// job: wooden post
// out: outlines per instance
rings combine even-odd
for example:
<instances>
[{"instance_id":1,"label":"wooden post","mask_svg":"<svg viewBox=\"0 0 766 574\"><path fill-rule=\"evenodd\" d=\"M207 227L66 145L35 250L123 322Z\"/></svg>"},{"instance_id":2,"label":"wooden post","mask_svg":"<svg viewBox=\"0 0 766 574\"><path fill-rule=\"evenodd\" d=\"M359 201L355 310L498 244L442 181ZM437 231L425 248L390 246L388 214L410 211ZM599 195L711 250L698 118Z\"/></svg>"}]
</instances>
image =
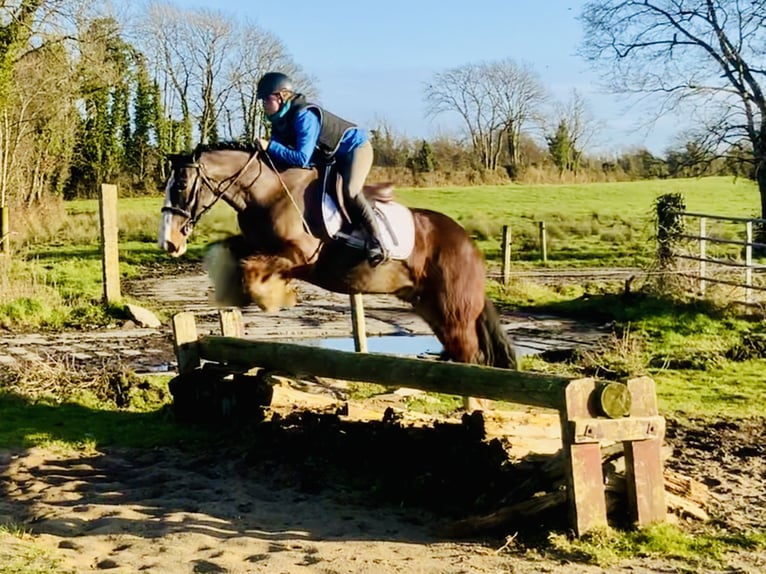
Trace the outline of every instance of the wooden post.
<instances>
[{"instance_id":1,"label":"wooden post","mask_svg":"<svg viewBox=\"0 0 766 574\"><path fill-rule=\"evenodd\" d=\"M667 511L665 496L661 448L664 435L664 419L659 417L658 422L649 425L648 432L653 438L623 442L626 465L628 503L634 522L640 527L656 522L665 521ZM641 377L627 381L632 400L630 411L631 417L657 417L658 411L654 381L648 377Z\"/></svg>"},{"instance_id":2,"label":"wooden post","mask_svg":"<svg viewBox=\"0 0 766 574\"><path fill-rule=\"evenodd\" d=\"M222 336L239 337L244 337L244 325L241 310L237 308L233 308L231 309L223 309L219 310L219 321Z\"/></svg>"},{"instance_id":3,"label":"wooden post","mask_svg":"<svg viewBox=\"0 0 766 574\"><path fill-rule=\"evenodd\" d=\"M704 295L706 290L706 238L706 218L701 216L699 224L699 237L700 235L699 247L700 251L699 256L699 289L700 295Z\"/></svg>"},{"instance_id":4,"label":"wooden post","mask_svg":"<svg viewBox=\"0 0 766 574\"><path fill-rule=\"evenodd\" d=\"M9 213L9 208L7 205L3 205L0 209L0 253L5 254L10 253L10 236Z\"/></svg>"},{"instance_id":5,"label":"wooden post","mask_svg":"<svg viewBox=\"0 0 766 574\"><path fill-rule=\"evenodd\" d=\"M611 419L600 418L594 399L599 397L598 383L592 379L574 380L564 390L565 404L560 413L562 428L562 445L567 461L566 469L570 503L571 521L578 536L591 529L607 526L606 506L600 445L602 441L622 441L625 454L628 505L634 522L640 527L666 519L663 472L660 448L665 432L665 419L658 414L654 383L648 376L629 380L623 391L607 386L600 395L601 404L612 402ZM622 411L628 416L619 416Z\"/></svg>"},{"instance_id":6,"label":"wooden post","mask_svg":"<svg viewBox=\"0 0 766 574\"><path fill-rule=\"evenodd\" d=\"M350 297L352 324L352 330L355 350L356 352L367 353L368 351L366 335L366 328L364 311L363 298L362 293L352 293Z\"/></svg>"},{"instance_id":7,"label":"wooden post","mask_svg":"<svg viewBox=\"0 0 766 574\"><path fill-rule=\"evenodd\" d=\"M546 229L545 222L541 221L538 225L539 225L539 240L540 246L541 258L544 264L547 264L547 242Z\"/></svg>"},{"instance_id":8,"label":"wooden post","mask_svg":"<svg viewBox=\"0 0 766 574\"><path fill-rule=\"evenodd\" d=\"M102 184L99 204L101 235L102 261L102 271L104 291L104 299L106 303L113 303L121 301L119 266L118 243L117 200L117 186L110 184Z\"/></svg>"},{"instance_id":9,"label":"wooden post","mask_svg":"<svg viewBox=\"0 0 766 574\"><path fill-rule=\"evenodd\" d=\"M596 441L576 444L574 427L569 422L577 419L586 420L593 417L588 408L589 398L596 390L596 383L592 378L571 381L565 390L565 406L560 411L562 434L562 450L567 461L567 481L570 492L569 500L571 521L578 536L591 529L607 526L606 504L603 479L600 443Z\"/></svg>"},{"instance_id":10,"label":"wooden post","mask_svg":"<svg viewBox=\"0 0 766 574\"><path fill-rule=\"evenodd\" d=\"M502 251L503 255L502 266L502 281L504 285L508 285L510 277L511 247L512 238L510 226L504 224L502 235Z\"/></svg>"},{"instance_id":11,"label":"wooden post","mask_svg":"<svg viewBox=\"0 0 766 574\"><path fill-rule=\"evenodd\" d=\"M745 258L746 265L745 274L746 292L745 299L747 304L751 303L752 297L752 254L753 232L753 228L752 221L746 221L746 235Z\"/></svg>"},{"instance_id":12,"label":"wooden post","mask_svg":"<svg viewBox=\"0 0 766 574\"><path fill-rule=\"evenodd\" d=\"M175 353L177 360L177 367L179 374L188 373L199 367L201 363L199 354L195 315L190 312L182 312L173 316L172 321Z\"/></svg>"}]
</instances>

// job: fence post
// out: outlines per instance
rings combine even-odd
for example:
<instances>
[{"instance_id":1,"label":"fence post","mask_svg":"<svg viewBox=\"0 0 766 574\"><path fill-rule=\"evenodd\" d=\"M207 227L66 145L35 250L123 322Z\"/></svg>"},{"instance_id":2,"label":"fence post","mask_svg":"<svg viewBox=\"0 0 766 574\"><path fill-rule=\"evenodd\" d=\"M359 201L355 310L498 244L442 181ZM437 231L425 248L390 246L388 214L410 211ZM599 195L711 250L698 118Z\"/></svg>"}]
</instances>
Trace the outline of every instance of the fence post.
<instances>
[{"instance_id":1,"label":"fence post","mask_svg":"<svg viewBox=\"0 0 766 574\"><path fill-rule=\"evenodd\" d=\"M10 236L9 213L9 208L6 204L0 207L0 253L6 254L10 253Z\"/></svg>"},{"instance_id":2,"label":"fence post","mask_svg":"<svg viewBox=\"0 0 766 574\"><path fill-rule=\"evenodd\" d=\"M352 321L352 329L355 351L364 353L368 352L366 336L366 328L363 301L363 297L361 293L352 293L350 297Z\"/></svg>"},{"instance_id":3,"label":"fence post","mask_svg":"<svg viewBox=\"0 0 766 574\"><path fill-rule=\"evenodd\" d=\"M746 302L747 304L751 303L752 291L751 289L752 285L752 254L753 232L753 228L752 221L746 221L746 241L745 252L746 268L745 272L746 294Z\"/></svg>"},{"instance_id":4,"label":"fence post","mask_svg":"<svg viewBox=\"0 0 766 574\"><path fill-rule=\"evenodd\" d=\"M502 251L503 255L502 266L502 281L505 286L509 283L510 273L511 251L511 245L512 239L510 225L503 225L502 242Z\"/></svg>"},{"instance_id":5,"label":"fence post","mask_svg":"<svg viewBox=\"0 0 766 574\"><path fill-rule=\"evenodd\" d=\"M222 336L237 337L243 338L245 334L243 318L241 310L238 308L234 308L230 309L223 309L219 310L219 322Z\"/></svg>"},{"instance_id":6,"label":"fence post","mask_svg":"<svg viewBox=\"0 0 766 574\"><path fill-rule=\"evenodd\" d=\"M706 239L705 241L706 233L706 217L700 217L699 228L699 236L700 234L699 243L700 254L699 267L699 291L701 295L704 295L706 290Z\"/></svg>"},{"instance_id":7,"label":"fence post","mask_svg":"<svg viewBox=\"0 0 766 574\"><path fill-rule=\"evenodd\" d=\"M195 316L192 312L182 312L173 316L172 323L174 346L177 362L177 367L179 374L189 373L200 367L201 363L198 347L198 339Z\"/></svg>"},{"instance_id":8,"label":"fence post","mask_svg":"<svg viewBox=\"0 0 766 574\"><path fill-rule=\"evenodd\" d=\"M101 241L102 253L102 271L104 290L104 298L106 303L113 303L121 301L119 267L118 241L117 202L117 186L112 184L102 184L99 202Z\"/></svg>"},{"instance_id":9,"label":"fence post","mask_svg":"<svg viewBox=\"0 0 766 574\"><path fill-rule=\"evenodd\" d=\"M539 224L539 238L541 254L541 258L544 264L547 263L547 246L546 229L545 222L541 221Z\"/></svg>"}]
</instances>

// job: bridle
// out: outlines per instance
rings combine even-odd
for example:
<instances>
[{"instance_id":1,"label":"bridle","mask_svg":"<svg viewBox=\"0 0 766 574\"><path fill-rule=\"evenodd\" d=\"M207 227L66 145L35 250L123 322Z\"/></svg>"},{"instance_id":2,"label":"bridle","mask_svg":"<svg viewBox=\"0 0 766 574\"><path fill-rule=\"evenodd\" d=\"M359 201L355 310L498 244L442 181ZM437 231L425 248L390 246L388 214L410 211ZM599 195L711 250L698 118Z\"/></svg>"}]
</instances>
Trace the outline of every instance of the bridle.
<instances>
[{"instance_id":1,"label":"bridle","mask_svg":"<svg viewBox=\"0 0 766 574\"><path fill-rule=\"evenodd\" d=\"M180 230L184 236L188 236L200 218L216 204L238 180L258 155L259 151L254 151L242 167L233 174L217 183L208 175L204 163L198 160L173 165L174 171L179 168L193 168L196 172L191 188L189 205L196 202L200 183L208 188L213 194L213 200L195 214L186 209L181 208L175 205L167 205L162 207L161 212L182 216L186 219ZM257 180L261 174L260 170L253 181ZM263 164L260 164L262 171Z\"/></svg>"}]
</instances>

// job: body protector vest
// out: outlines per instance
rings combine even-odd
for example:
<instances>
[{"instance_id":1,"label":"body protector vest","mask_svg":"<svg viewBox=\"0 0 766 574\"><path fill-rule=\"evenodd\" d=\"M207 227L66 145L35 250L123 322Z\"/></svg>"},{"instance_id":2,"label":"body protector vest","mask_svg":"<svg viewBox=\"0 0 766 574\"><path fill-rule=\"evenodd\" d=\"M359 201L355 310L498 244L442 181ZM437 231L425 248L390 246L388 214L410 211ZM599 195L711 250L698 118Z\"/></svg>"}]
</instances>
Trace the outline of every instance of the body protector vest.
<instances>
[{"instance_id":1,"label":"body protector vest","mask_svg":"<svg viewBox=\"0 0 766 574\"><path fill-rule=\"evenodd\" d=\"M272 123L272 132L283 144L294 147L296 140L296 136L294 128L294 119L297 113L307 108L318 113L321 127L317 145L312 156L312 163L323 164L331 163L343 136L348 130L356 127L356 125L325 110L316 104L307 102L304 96L299 94L291 102L290 108L284 116Z\"/></svg>"}]
</instances>

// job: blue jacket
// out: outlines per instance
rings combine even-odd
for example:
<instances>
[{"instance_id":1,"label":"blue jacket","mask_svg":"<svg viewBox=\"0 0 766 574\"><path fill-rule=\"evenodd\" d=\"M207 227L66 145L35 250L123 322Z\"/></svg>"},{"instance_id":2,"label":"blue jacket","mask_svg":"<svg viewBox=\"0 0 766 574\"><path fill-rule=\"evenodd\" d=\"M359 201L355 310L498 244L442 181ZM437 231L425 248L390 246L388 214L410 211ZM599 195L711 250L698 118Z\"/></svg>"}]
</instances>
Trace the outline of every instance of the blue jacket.
<instances>
[{"instance_id":1,"label":"blue jacket","mask_svg":"<svg viewBox=\"0 0 766 574\"><path fill-rule=\"evenodd\" d=\"M300 108L291 118L286 118L290 123L281 130L273 130L267 151L275 160L286 165L306 168L312 166L317 160L317 154L322 126L321 116L323 111L314 104ZM332 156L338 162L342 163L350 152L369 139L364 129L352 125L344 131Z\"/></svg>"}]
</instances>

